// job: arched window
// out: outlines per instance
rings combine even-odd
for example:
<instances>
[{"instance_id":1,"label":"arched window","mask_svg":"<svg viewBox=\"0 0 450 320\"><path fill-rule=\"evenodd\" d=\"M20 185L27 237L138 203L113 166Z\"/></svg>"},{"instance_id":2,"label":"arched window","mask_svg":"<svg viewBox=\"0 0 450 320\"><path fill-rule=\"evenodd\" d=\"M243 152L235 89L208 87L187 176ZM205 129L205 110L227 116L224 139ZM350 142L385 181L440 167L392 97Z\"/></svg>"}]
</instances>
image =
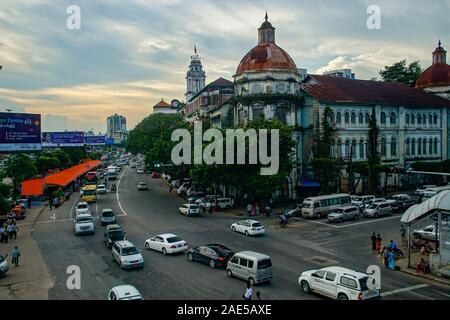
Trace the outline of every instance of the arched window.
<instances>
[{"instance_id":1,"label":"arched window","mask_svg":"<svg viewBox=\"0 0 450 320\"><path fill-rule=\"evenodd\" d=\"M433 140L430 136L429 141L429 150L428 154L431 155L433 154Z\"/></svg>"},{"instance_id":2,"label":"arched window","mask_svg":"<svg viewBox=\"0 0 450 320\"><path fill-rule=\"evenodd\" d=\"M410 123L410 115L408 114L407 113L405 119L406 125L409 125Z\"/></svg>"},{"instance_id":3,"label":"arched window","mask_svg":"<svg viewBox=\"0 0 450 320\"><path fill-rule=\"evenodd\" d=\"M415 116L413 113L411 116L411 125L415 125Z\"/></svg>"},{"instance_id":4,"label":"arched window","mask_svg":"<svg viewBox=\"0 0 450 320\"><path fill-rule=\"evenodd\" d=\"M411 143L411 155L415 155L416 153L416 142L415 138L412 138Z\"/></svg>"},{"instance_id":5,"label":"arched window","mask_svg":"<svg viewBox=\"0 0 450 320\"><path fill-rule=\"evenodd\" d=\"M341 112L337 112L336 115L336 122L337 124L341 124Z\"/></svg>"},{"instance_id":6,"label":"arched window","mask_svg":"<svg viewBox=\"0 0 450 320\"><path fill-rule=\"evenodd\" d=\"M430 127L433 125L433 118L431 114L429 114L428 119L428 123Z\"/></svg>"},{"instance_id":7,"label":"arched window","mask_svg":"<svg viewBox=\"0 0 450 320\"><path fill-rule=\"evenodd\" d=\"M423 114L422 119L422 123L425 128L426 125L426 116L427 115Z\"/></svg>"},{"instance_id":8,"label":"arched window","mask_svg":"<svg viewBox=\"0 0 450 320\"><path fill-rule=\"evenodd\" d=\"M386 140L387 139L383 138L381 140L381 156L386 157Z\"/></svg>"},{"instance_id":9,"label":"arched window","mask_svg":"<svg viewBox=\"0 0 450 320\"><path fill-rule=\"evenodd\" d=\"M353 112L351 114L351 123L354 124L356 123L356 114L357 113Z\"/></svg>"},{"instance_id":10,"label":"arched window","mask_svg":"<svg viewBox=\"0 0 450 320\"><path fill-rule=\"evenodd\" d=\"M341 140L338 140L337 145L336 154L337 158L341 158L342 156L342 144Z\"/></svg>"},{"instance_id":11,"label":"arched window","mask_svg":"<svg viewBox=\"0 0 450 320\"><path fill-rule=\"evenodd\" d=\"M364 145L364 141L361 139L359 143L359 157L360 159L364 159L365 158L364 155L365 148Z\"/></svg>"},{"instance_id":12,"label":"arched window","mask_svg":"<svg viewBox=\"0 0 450 320\"><path fill-rule=\"evenodd\" d=\"M347 112L345 112L345 119L344 120L345 124L348 124L349 122L349 113Z\"/></svg>"},{"instance_id":13,"label":"arched window","mask_svg":"<svg viewBox=\"0 0 450 320\"><path fill-rule=\"evenodd\" d=\"M363 124L364 122L364 116L362 112L360 112L359 115L359 124Z\"/></svg>"},{"instance_id":14,"label":"arched window","mask_svg":"<svg viewBox=\"0 0 450 320\"><path fill-rule=\"evenodd\" d=\"M352 150L351 149L352 159L355 159L357 154L356 145L357 147L356 139L355 139L353 140L352 141L352 146L351 144Z\"/></svg>"},{"instance_id":15,"label":"arched window","mask_svg":"<svg viewBox=\"0 0 450 320\"><path fill-rule=\"evenodd\" d=\"M427 139L425 138L423 138L423 155L426 155L427 153Z\"/></svg>"},{"instance_id":16,"label":"arched window","mask_svg":"<svg viewBox=\"0 0 450 320\"><path fill-rule=\"evenodd\" d=\"M369 113L365 113L365 123L368 124L370 120L370 118Z\"/></svg>"},{"instance_id":17,"label":"arched window","mask_svg":"<svg viewBox=\"0 0 450 320\"><path fill-rule=\"evenodd\" d=\"M391 126L395 126L396 124L396 114L393 112L391 112L390 117L390 124Z\"/></svg>"},{"instance_id":18,"label":"arched window","mask_svg":"<svg viewBox=\"0 0 450 320\"><path fill-rule=\"evenodd\" d=\"M380 123L383 125L387 124L386 123L386 116L385 112L381 112L380 119Z\"/></svg>"},{"instance_id":19,"label":"arched window","mask_svg":"<svg viewBox=\"0 0 450 320\"><path fill-rule=\"evenodd\" d=\"M417 146L418 155L421 155L422 153L422 140L420 137L418 140L418 148Z\"/></svg>"},{"instance_id":20,"label":"arched window","mask_svg":"<svg viewBox=\"0 0 450 320\"><path fill-rule=\"evenodd\" d=\"M438 140L436 137L434 140L434 154L438 154Z\"/></svg>"},{"instance_id":21,"label":"arched window","mask_svg":"<svg viewBox=\"0 0 450 320\"><path fill-rule=\"evenodd\" d=\"M347 139L345 143L345 157L350 157L350 140Z\"/></svg>"},{"instance_id":22,"label":"arched window","mask_svg":"<svg viewBox=\"0 0 450 320\"><path fill-rule=\"evenodd\" d=\"M437 114L434 114L433 117L434 117L433 120L433 124L436 125L437 125Z\"/></svg>"},{"instance_id":23,"label":"arched window","mask_svg":"<svg viewBox=\"0 0 450 320\"><path fill-rule=\"evenodd\" d=\"M410 150L411 152L410 147L410 140L411 139L407 138L405 144L406 151L406 155L410 155L411 154Z\"/></svg>"},{"instance_id":24,"label":"arched window","mask_svg":"<svg viewBox=\"0 0 450 320\"><path fill-rule=\"evenodd\" d=\"M420 114L418 115L417 116L417 124L419 127L422 123L422 118Z\"/></svg>"},{"instance_id":25,"label":"arched window","mask_svg":"<svg viewBox=\"0 0 450 320\"><path fill-rule=\"evenodd\" d=\"M397 156L397 143L395 138L393 136L391 140L390 150L391 156Z\"/></svg>"}]
</instances>

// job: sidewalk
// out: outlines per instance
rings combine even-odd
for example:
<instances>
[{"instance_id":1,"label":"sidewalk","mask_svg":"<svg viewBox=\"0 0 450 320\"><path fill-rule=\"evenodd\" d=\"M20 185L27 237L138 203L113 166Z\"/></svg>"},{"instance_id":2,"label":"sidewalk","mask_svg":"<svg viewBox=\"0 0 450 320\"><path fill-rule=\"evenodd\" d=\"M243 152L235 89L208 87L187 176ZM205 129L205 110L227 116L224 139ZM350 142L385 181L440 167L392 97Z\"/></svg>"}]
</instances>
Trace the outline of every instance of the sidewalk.
<instances>
[{"instance_id":1,"label":"sidewalk","mask_svg":"<svg viewBox=\"0 0 450 320\"><path fill-rule=\"evenodd\" d=\"M48 300L48 291L53 285L52 279L38 247L32 236L33 228L33 224L47 207L43 206L41 207L29 209L26 220L18 222L19 228L17 239L10 239L7 244L0 243L0 251L2 255L8 254L7 260L9 265L9 270L0 281L0 300L27 300L31 299L38 300ZM21 254L18 267L13 266L11 262L11 253L15 245L19 247ZM22 223L32 223L20 226Z\"/></svg>"}]
</instances>

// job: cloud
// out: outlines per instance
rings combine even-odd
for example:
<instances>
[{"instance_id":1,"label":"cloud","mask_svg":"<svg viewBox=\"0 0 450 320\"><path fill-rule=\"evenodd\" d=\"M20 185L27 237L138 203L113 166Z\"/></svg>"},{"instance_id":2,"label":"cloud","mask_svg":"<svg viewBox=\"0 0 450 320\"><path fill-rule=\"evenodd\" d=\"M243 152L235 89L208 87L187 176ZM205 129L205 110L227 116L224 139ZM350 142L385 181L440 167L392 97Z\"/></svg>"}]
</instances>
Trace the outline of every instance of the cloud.
<instances>
[{"instance_id":1,"label":"cloud","mask_svg":"<svg viewBox=\"0 0 450 320\"><path fill-rule=\"evenodd\" d=\"M42 122L42 131L45 132L60 131L64 131L68 129L68 118L65 116L51 114L47 114L43 117Z\"/></svg>"}]
</instances>

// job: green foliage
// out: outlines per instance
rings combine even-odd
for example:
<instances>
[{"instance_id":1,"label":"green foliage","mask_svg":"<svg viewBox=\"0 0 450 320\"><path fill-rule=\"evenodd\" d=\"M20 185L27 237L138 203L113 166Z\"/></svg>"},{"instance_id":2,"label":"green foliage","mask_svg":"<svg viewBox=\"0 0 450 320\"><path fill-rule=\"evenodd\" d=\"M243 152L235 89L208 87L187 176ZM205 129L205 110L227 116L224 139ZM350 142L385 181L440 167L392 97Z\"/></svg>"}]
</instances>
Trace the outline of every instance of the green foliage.
<instances>
[{"instance_id":1,"label":"green foliage","mask_svg":"<svg viewBox=\"0 0 450 320\"><path fill-rule=\"evenodd\" d=\"M52 192L52 198L56 198L56 197L60 198L60 199L64 197L64 192L62 188L60 186L56 191Z\"/></svg>"},{"instance_id":2,"label":"green foliage","mask_svg":"<svg viewBox=\"0 0 450 320\"><path fill-rule=\"evenodd\" d=\"M414 87L417 80L421 74L422 70L419 61L415 61L407 65L405 60L397 62L390 66L385 66L384 70L380 70L379 74L384 82L399 82L411 87Z\"/></svg>"},{"instance_id":3,"label":"green foliage","mask_svg":"<svg viewBox=\"0 0 450 320\"><path fill-rule=\"evenodd\" d=\"M73 164L72 160L69 154L63 150L59 149L56 149L56 150L52 152L53 157L55 157L59 161L61 170L62 169L65 169L71 167Z\"/></svg>"},{"instance_id":4,"label":"green foliage","mask_svg":"<svg viewBox=\"0 0 450 320\"><path fill-rule=\"evenodd\" d=\"M59 167L60 165L60 161L55 157L50 157L42 155L35 161L35 165L38 171L39 172L44 175L49 170L53 170Z\"/></svg>"},{"instance_id":5,"label":"green foliage","mask_svg":"<svg viewBox=\"0 0 450 320\"><path fill-rule=\"evenodd\" d=\"M412 164L411 166L414 170L418 171L435 172L439 172L450 173L450 160L444 160L446 161L438 162L417 162Z\"/></svg>"},{"instance_id":6,"label":"green foliage","mask_svg":"<svg viewBox=\"0 0 450 320\"><path fill-rule=\"evenodd\" d=\"M5 198L9 198L11 193L11 187L3 183L0 183L0 195L1 195Z\"/></svg>"},{"instance_id":7,"label":"green foliage","mask_svg":"<svg viewBox=\"0 0 450 320\"><path fill-rule=\"evenodd\" d=\"M86 158L89 156L88 155L84 147L68 147L66 148L62 148L61 150L65 152L70 158L72 165L76 165L80 163L81 160Z\"/></svg>"},{"instance_id":8,"label":"green foliage","mask_svg":"<svg viewBox=\"0 0 450 320\"><path fill-rule=\"evenodd\" d=\"M331 124L332 110L327 106L324 111L321 128L322 128L322 132L320 134L319 142L317 146L316 151L315 157L320 158L330 158L331 146L334 140L336 131L334 127Z\"/></svg>"},{"instance_id":9,"label":"green foliage","mask_svg":"<svg viewBox=\"0 0 450 320\"><path fill-rule=\"evenodd\" d=\"M9 203L5 196L2 194L0 194L0 215L4 215L8 214L11 208Z\"/></svg>"},{"instance_id":10,"label":"green foliage","mask_svg":"<svg viewBox=\"0 0 450 320\"><path fill-rule=\"evenodd\" d=\"M312 165L315 178L320 182L321 186L321 191L324 195L330 193L330 188L329 183L335 181L336 176L340 174L340 167L336 160L332 159L328 158L315 158L311 160L311 165Z\"/></svg>"},{"instance_id":11,"label":"green foliage","mask_svg":"<svg viewBox=\"0 0 450 320\"><path fill-rule=\"evenodd\" d=\"M33 162L29 157L24 154L17 154L8 158L5 165L4 169L2 173L2 177L8 177L12 180L13 184L13 198L16 199L18 192L18 187L23 180L36 176L37 170Z\"/></svg>"}]
</instances>

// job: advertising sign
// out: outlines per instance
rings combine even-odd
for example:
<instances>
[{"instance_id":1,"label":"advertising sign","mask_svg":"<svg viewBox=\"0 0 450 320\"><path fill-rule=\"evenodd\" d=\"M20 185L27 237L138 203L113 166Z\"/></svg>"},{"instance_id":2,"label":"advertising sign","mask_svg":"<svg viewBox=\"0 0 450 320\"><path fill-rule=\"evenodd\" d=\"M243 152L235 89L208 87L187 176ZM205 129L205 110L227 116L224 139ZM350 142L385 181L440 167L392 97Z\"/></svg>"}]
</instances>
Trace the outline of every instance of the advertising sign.
<instances>
[{"instance_id":1,"label":"advertising sign","mask_svg":"<svg viewBox=\"0 0 450 320\"><path fill-rule=\"evenodd\" d=\"M0 111L0 151L36 151L41 150L41 114L10 113L10 112L5 113Z\"/></svg>"},{"instance_id":2,"label":"advertising sign","mask_svg":"<svg viewBox=\"0 0 450 320\"><path fill-rule=\"evenodd\" d=\"M76 147L84 145L84 132L44 132L42 135L42 147Z\"/></svg>"},{"instance_id":3,"label":"advertising sign","mask_svg":"<svg viewBox=\"0 0 450 320\"><path fill-rule=\"evenodd\" d=\"M105 143L106 141L106 145L114 145L114 138L108 137L107 136Z\"/></svg>"},{"instance_id":4,"label":"advertising sign","mask_svg":"<svg viewBox=\"0 0 450 320\"><path fill-rule=\"evenodd\" d=\"M98 135L100 136L86 136L84 137L85 145L97 146L101 146L106 144L106 136L102 135Z\"/></svg>"}]
</instances>

